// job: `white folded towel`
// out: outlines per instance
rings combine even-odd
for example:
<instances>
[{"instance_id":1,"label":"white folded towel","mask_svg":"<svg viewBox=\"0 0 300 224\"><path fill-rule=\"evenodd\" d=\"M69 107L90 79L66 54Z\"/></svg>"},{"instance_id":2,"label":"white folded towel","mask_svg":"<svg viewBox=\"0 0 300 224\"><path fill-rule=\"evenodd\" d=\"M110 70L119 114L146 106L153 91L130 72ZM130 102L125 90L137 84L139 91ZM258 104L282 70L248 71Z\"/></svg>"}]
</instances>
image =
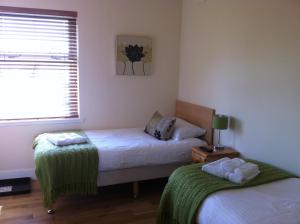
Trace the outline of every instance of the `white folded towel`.
<instances>
[{"instance_id":1,"label":"white folded towel","mask_svg":"<svg viewBox=\"0 0 300 224\"><path fill-rule=\"evenodd\" d=\"M222 169L221 164L223 162L228 161L231 159L227 157L220 159L210 163L206 164L202 166L202 171L206 172L213 175L223 178L225 178L225 171Z\"/></svg>"},{"instance_id":2,"label":"white folded towel","mask_svg":"<svg viewBox=\"0 0 300 224\"><path fill-rule=\"evenodd\" d=\"M247 162L247 163L242 164L240 167L236 168L233 172L228 175L228 179L232 182L240 184L242 184L253 179L254 178L260 173L258 166L255 164Z\"/></svg>"},{"instance_id":3,"label":"white folded towel","mask_svg":"<svg viewBox=\"0 0 300 224\"><path fill-rule=\"evenodd\" d=\"M241 165L245 163L246 162L242 159L238 158L235 158L231 159L221 162L221 168L224 172L225 173L224 177L227 178L228 178L228 175L233 172L236 168L241 166Z\"/></svg>"},{"instance_id":4,"label":"white folded towel","mask_svg":"<svg viewBox=\"0 0 300 224\"><path fill-rule=\"evenodd\" d=\"M231 158L226 157L221 159L220 159L202 166L202 171L203 171L216 176L227 179L232 182L240 184L242 184L256 177L260 172L258 166L255 164L247 162L239 158L229 159Z\"/></svg>"},{"instance_id":5,"label":"white folded towel","mask_svg":"<svg viewBox=\"0 0 300 224\"><path fill-rule=\"evenodd\" d=\"M79 135L75 133L55 133L51 134L47 134L47 137L48 141L49 141L55 145L60 146L64 146L72 144L78 144L85 143L87 142L87 138L83 136Z\"/></svg>"}]
</instances>

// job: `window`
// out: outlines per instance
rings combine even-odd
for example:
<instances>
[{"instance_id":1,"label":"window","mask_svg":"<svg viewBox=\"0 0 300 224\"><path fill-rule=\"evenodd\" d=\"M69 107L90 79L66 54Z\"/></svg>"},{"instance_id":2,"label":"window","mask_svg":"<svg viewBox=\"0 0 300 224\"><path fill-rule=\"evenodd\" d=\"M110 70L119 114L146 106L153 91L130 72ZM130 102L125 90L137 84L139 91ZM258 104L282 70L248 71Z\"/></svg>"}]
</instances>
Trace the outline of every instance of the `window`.
<instances>
[{"instance_id":1,"label":"window","mask_svg":"<svg viewBox=\"0 0 300 224\"><path fill-rule=\"evenodd\" d=\"M35 9L8 7L0 7L0 120L18 120L52 118L75 118L79 117L78 108L78 85L77 62L77 37L76 12Z\"/></svg>"}]
</instances>

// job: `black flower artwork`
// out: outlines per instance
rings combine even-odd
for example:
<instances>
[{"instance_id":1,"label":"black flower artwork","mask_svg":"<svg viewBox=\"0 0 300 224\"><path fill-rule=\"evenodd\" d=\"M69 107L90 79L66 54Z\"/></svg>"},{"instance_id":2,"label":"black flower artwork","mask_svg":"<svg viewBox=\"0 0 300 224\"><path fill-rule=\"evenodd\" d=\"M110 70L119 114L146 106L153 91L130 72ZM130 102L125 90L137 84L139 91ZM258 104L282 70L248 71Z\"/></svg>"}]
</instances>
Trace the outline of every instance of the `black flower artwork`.
<instances>
[{"instance_id":1,"label":"black flower artwork","mask_svg":"<svg viewBox=\"0 0 300 224\"><path fill-rule=\"evenodd\" d=\"M135 73L133 65L134 62L138 62L141 61L142 58L146 56L145 55L143 52L143 46L139 47L136 43L136 45L129 45L126 47L125 48L126 55L129 60L132 64L131 64L133 75L135 75Z\"/></svg>"}]
</instances>

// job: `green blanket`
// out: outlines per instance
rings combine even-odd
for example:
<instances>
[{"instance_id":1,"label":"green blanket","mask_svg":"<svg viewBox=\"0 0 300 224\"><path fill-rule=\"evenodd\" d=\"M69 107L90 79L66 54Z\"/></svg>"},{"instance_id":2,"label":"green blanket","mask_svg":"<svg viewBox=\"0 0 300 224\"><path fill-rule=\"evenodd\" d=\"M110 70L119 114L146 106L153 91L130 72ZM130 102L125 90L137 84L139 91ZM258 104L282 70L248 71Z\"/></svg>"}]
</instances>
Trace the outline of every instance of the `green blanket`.
<instances>
[{"instance_id":1,"label":"green blanket","mask_svg":"<svg viewBox=\"0 0 300 224\"><path fill-rule=\"evenodd\" d=\"M157 224L194 224L198 209L206 197L215 192L226 189L232 189L249 187L267 183L285 178L294 177L292 174L274 167L260 162L247 160L257 164L261 172L255 179L243 185L235 184L224 179L213 176L201 171L201 166L204 164L195 164L181 167L174 171L169 180L164 190L160 203L157 219Z\"/></svg>"},{"instance_id":2,"label":"green blanket","mask_svg":"<svg viewBox=\"0 0 300 224\"><path fill-rule=\"evenodd\" d=\"M51 143L47 139L47 133L37 136L33 143L34 153L34 157L36 168L36 175L40 184L44 197L44 207L51 207L59 196L67 194L97 194L97 188L98 162L99 161L97 148L90 142L59 147ZM76 131L77 134L86 135L80 131Z\"/></svg>"}]
</instances>

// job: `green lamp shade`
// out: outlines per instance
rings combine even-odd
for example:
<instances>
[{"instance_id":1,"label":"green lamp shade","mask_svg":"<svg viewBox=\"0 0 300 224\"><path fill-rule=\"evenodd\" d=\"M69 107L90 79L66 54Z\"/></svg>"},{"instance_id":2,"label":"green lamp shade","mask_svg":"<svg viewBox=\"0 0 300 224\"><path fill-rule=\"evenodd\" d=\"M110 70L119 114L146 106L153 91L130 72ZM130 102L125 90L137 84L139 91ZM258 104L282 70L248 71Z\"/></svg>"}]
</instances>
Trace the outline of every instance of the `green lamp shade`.
<instances>
[{"instance_id":1,"label":"green lamp shade","mask_svg":"<svg viewBox=\"0 0 300 224\"><path fill-rule=\"evenodd\" d=\"M223 130L228 128L228 117L224 115L215 115L213 118L213 128L216 129Z\"/></svg>"}]
</instances>

